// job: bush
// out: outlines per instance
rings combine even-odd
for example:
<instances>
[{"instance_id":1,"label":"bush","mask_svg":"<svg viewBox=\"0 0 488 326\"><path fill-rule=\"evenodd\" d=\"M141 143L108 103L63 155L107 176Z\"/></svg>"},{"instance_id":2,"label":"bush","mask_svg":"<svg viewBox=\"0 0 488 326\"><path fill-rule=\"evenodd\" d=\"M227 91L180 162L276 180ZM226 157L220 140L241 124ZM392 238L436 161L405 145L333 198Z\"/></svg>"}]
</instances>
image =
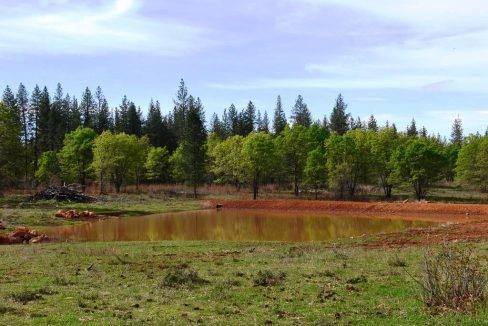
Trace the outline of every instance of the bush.
<instances>
[{"instance_id":1,"label":"bush","mask_svg":"<svg viewBox=\"0 0 488 326\"><path fill-rule=\"evenodd\" d=\"M169 270L165 276L162 285L168 287L188 286L197 285L208 283L208 281L204 279L199 276L197 271L190 268L186 268L176 267Z\"/></svg>"},{"instance_id":2,"label":"bush","mask_svg":"<svg viewBox=\"0 0 488 326\"><path fill-rule=\"evenodd\" d=\"M485 303L487 278L485 271L482 270L479 262L473 255L472 251L467 248L456 248L444 247L437 252L429 251L425 253L422 265L423 278L420 282L423 290L422 298L427 307L435 309L445 309L462 311L466 311L475 309L476 305Z\"/></svg>"},{"instance_id":3,"label":"bush","mask_svg":"<svg viewBox=\"0 0 488 326\"><path fill-rule=\"evenodd\" d=\"M276 274L271 271L267 270L264 271L258 271L257 275L254 281L255 286L272 286L276 285L285 279L286 275L283 271L278 274Z\"/></svg>"}]
</instances>

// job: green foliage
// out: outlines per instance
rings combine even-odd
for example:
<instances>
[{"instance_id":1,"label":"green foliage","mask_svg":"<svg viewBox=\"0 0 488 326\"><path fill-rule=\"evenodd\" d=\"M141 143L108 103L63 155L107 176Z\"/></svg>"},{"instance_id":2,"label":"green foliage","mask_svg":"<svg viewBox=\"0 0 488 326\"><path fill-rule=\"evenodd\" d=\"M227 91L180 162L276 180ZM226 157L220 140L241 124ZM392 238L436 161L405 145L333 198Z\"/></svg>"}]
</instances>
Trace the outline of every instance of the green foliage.
<instances>
[{"instance_id":1,"label":"green foliage","mask_svg":"<svg viewBox=\"0 0 488 326\"><path fill-rule=\"evenodd\" d=\"M22 147L20 139L21 133L21 127L14 110L9 108L0 101L0 195L3 187L14 184L18 179L20 173L19 168L22 164L20 163L22 159Z\"/></svg>"},{"instance_id":2,"label":"green foliage","mask_svg":"<svg viewBox=\"0 0 488 326\"><path fill-rule=\"evenodd\" d=\"M136 169L140 159L134 156L144 151L139 147L147 145L147 140L142 142L134 135L128 135L124 133L116 134L106 131L96 138L93 149L94 156L93 159L93 167L97 173L102 184L104 180L111 180L119 193L121 186L131 178L136 177Z\"/></svg>"},{"instance_id":3,"label":"green foliage","mask_svg":"<svg viewBox=\"0 0 488 326\"><path fill-rule=\"evenodd\" d=\"M279 147L279 155L283 158L285 166L286 172L288 174L293 178L295 196L299 196L299 185L302 180L309 150L310 144L310 134L307 128L300 124L294 124L291 128L287 126L279 137L278 139Z\"/></svg>"},{"instance_id":4,"label":"green foliage","mask_svg":"<svg viewBox=\"0 0 488 326\"><path fill-rule=\"evenodd\" d=\"M52 182L54 178L58 176L60 171L57 153L53 151L47 151L42 154L39 161L39 165L37 170L35 173L36 180L41 183L48 184Z\"/></svg>"},{"instance_id":5,"label":"green foliage","mask_svg":"<svg viewBox=\"0 0 488 326\"><path fill-rule=\"evenodd\" d=\"M488 136L483 136L475 135L468 137L460 150L457 161L456 174L457 178L464 184L477 187L484 192L488 191Z\"/></svg>"},{"instance_id":6,"label":"green foliage","mask_svg":"<svg viewBox=\"0 0 488 326\"><path fill-rule=\"evenodd\" d=\"M400 183L407 183L413 186L417 199L425 199L428 189L437 181L443 177L447 161L442 146L435 140L427 138L413 138L404 145L400 146L395 152L392 157L394 168L393 179Z\"/></svg>"},{"instance_id":7,"label":"green foliage","mask_svg":"<svg viewBox=\"0 0 488 326\"><path fill-rule=\"evenodd\" d=\"M349 122L350 114L346 113L347 105L344 101L341 94L339 94L336 100L336 102L330 117L329 127L331 131L336 133L339 135L343 135L348 131L349 127L348 120Z\"/></svg>"},{"instance_id":8,"label":"green foliage","mask_svg":"<svg viewBox=\"0 0 488 326\"><path fill-rule=\"evenodd\" d=\"M245 182L246 172L246 167L245 160L243 156L243 147L244 139L242 136L236 135L216 144L210 148L208 154L212 161L210 169L216 178L216 183L227 184L233 184L238 187Z\"/></svg>"},{"instance_id":9,"label":"green foliage","mask_svg":"<svg viewBox=\"0 0 488 326\"><path fill-rule=\"evenodd\" d=\"M245 138L243 146L243 155L246 166L246 176L248 180L252 182L253 188L253 195L254 199L257 199L259 187L259 183L268 175L272 173L276 159L276 151L272 137L267 133L260 132L258 133L255 132L250 134Z\"/></svg>"},{"instance_id":10,"label":"green foliage","mask_svg":"<svg viewBox=\"0 0 488 326\"><path fill-rule=\"evenodd\" d=\"M165 182L169 181L170 177L170 170L169 153L166 147L153 147L149 150L145 164L147 179L151 181L158 182Z\"/></svg>"},{"instance_id":11,"label":"green foliage","mask_svg":"<svg viewBox=\"0 0 488 326\"><path fill-rule=\"evenodd\" d=\"M320 146L313 150L308 153L307 159L305 167L305 183L308 185L313 186L316 191L316 199L317 197L317 191L320 187L325 185L327 181L326 157L324 148Z\"/></svg>"},{"instance_id":12,"label":"green foliage","mask_svg":"<svg viewBox=\"0 0 488 326\"><path fill-rule=\"evenodd\" d=\"M59 163L61 170L62 179L69 182L77 182L85 186L91 174L91 166L93 159L93 146L96 136L97 136L94 130L89 128L79 127L74 131L67 134L64 141L64 145L59 154Z\"/></svg>"},{"instance_id":13,"label":"green foliage","mask_svg":"<svg viewBox=\"0 0 488 326\"><path fill-rule=\"evenodd\" d=\"M204 122L203 109L199 100L195 101L190 95L189 104L189 109L187 115L187 122L182 142L174 154L171 160L173 167L175 177L181 181L183 181L193 187L194 197L197 197L197 186L203 182L205 177L205 165L206 159L205 142L207 137Z\"/></svg>"},{"instance_id":14,"label":"green foliage","mask_svg":"<svg viewBox=\"0 0 488 326\"><path fill-rule=\"evenodd\" d=\"M330 184L336 191L341 198L347 190L349 197L353 197L357 188L358 184L368 182L371 178L373 171L373 162L371 152L371 147L369 139L372 133L361 129L352 130L341 136L333 133L326 143L327 153L327 168L329 176Z\"/></svg>"},{"instance_id":15,"label":"green foliage","mask_svg":"<svg viewBox=\"0 0 488 326\"><path fill-rule=\"evenodd\" d=\"M382 188L386 198L390 198L392 193L393 183L391 179L391 175L393 170L391 159L393 153L400 144L401 140L393 128L389 127L385 127L378 132L370 134L372 160L374 165L374 169L378 177L380 185Z\"/></svg>"}]
</instances>

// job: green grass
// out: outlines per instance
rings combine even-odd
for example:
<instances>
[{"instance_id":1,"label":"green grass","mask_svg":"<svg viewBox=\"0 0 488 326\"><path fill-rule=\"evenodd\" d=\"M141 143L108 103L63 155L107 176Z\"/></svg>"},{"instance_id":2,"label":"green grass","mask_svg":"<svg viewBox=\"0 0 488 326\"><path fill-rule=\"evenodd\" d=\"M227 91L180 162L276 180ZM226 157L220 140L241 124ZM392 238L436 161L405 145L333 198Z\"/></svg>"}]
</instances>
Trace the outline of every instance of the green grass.
<instances>
[{"instance_id":1,"label":"green grass","mask_svg":"<svg viewBox=\"0 0 488 326\"><path fill-rule=\"evenodd\" d=\"M114 214L121 216L138 216L159 213L198 209L202 205L199 201L183 199L174 199L165 197L142 194L137 195L133 194L129 195L107 196L101 197L98 202L85 204L79 203L48 201L30 202L26 200L26 197L18 196L13 196L4 198L0 198L0 219L6 223L8 231L18 226L38 227L43 226L52 226L77 223L73 221L68 221L54 217L55 212L60 209L74 209L83 211L86 210L93 211L97 213Z\"/></svg>"},{"instance_id":2,"label":"green grass","mask_svg":"<svg viewBox=\"0 0 488 326\"><path fill-rule=\"evenodd\" d=\"M397 250L366 250L350 247L332 247L328 244L232 243L225 242L160 242L156 243L52 244L34 246L5 246L0 248L2 281L0 285L0 324L111 324L186 324L191 323L214 324L355 324L367 325L482 324L488 319L488 309L482 308L475 313L454 313L432 314L420 303L420 289L412 278L406 274L419 275L419 261L424 249L412 248ZM475 245L476 254L486 257L487 243ZM401 259L407 266L401 267L391 263L392 259Z\"/></svg>"}]
</instances>

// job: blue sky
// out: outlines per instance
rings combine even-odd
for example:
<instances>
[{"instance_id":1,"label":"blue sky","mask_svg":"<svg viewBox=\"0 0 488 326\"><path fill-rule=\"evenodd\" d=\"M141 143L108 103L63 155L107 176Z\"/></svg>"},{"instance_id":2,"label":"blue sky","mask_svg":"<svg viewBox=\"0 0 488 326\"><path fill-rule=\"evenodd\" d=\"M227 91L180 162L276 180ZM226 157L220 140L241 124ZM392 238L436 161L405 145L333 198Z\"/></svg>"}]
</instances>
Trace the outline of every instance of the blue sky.
<instances>
[{"instance_id":1,"label":"blue sky","mask_svg":"<svg viewBox=\"0 0 488 326\"><path fill-rule=\"evenodd\" d=\"M430 132L449 135L452 119L462 117L466 133L486 130L488 122L488 2L481 0L395 0L358 1L354 0L252 0L244 1L198 0L162 1L134 0L79 1L69 0L0 0L0 86L11 85L15 87L22 81L31 91L35 84L46 85L53 91L57 82L61 82L67 92L80 96L84 87L101 85L112 107L118 104L124 93L145 110L151 98L160 100L165 112L169 111L180 78L184 78L192 94L201 97L209 119L212 112L220 113L232 103L242 107L252 99L260 109L272 113L277 95L281 95L288 114L298 94L302 94L316 119L329 114L339 91L343 94L352 114L366 119L372 112L380 122L394 121L402 130L414 116L420 126L425 124Z\"/></svg>"}]
</instances>

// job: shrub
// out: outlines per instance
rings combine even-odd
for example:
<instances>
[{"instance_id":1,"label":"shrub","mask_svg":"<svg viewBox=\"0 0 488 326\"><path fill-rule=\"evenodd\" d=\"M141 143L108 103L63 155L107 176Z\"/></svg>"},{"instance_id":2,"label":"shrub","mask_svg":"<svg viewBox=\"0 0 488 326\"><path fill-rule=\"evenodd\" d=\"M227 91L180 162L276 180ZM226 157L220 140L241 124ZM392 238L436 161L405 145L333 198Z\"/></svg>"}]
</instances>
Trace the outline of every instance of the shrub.
<instances>
[{"instance_id":1,"label":"shrub","mask_svg":"<svg viewBox=\"0 0 488 326\"><path fill-rule=\"evenodd\" d=\"M280 274L276 274L269 270L264 270L266 271L258 271L256 278L254 280L254 285L257 286L272 286L276 285L286 278L286 274L283 272L278 273Z\"/></svg>"},{"instance_id":2,"label":"shrub","mask_svg":"<svg viewBox=\"0 0 488 326\"><path fill-rule=\"evenodd\" d=\"M169 270L165 276L162 285L168 287L188 286L197 285L208 283L208 281L204 279L199 276L197 271L190 268L186 268L176 267Z\"/></svg>"},{"instance_id":3,"label":"shrub","mask_svg":"<svg viewBox=\"0 0 488 326\"><path fill-rule=\"evenodd\" d=\"M479 262L469 248L456 248L444 247L437 252L427 251L422 262L422 269L423 277L420 282L423 290L422 299L427 307L435 309L445 309L462 311L473 310L477 304L484 304L486 298L485 293L487 281L486 273L482 270Z\"/></svg>"}]
</instances>

